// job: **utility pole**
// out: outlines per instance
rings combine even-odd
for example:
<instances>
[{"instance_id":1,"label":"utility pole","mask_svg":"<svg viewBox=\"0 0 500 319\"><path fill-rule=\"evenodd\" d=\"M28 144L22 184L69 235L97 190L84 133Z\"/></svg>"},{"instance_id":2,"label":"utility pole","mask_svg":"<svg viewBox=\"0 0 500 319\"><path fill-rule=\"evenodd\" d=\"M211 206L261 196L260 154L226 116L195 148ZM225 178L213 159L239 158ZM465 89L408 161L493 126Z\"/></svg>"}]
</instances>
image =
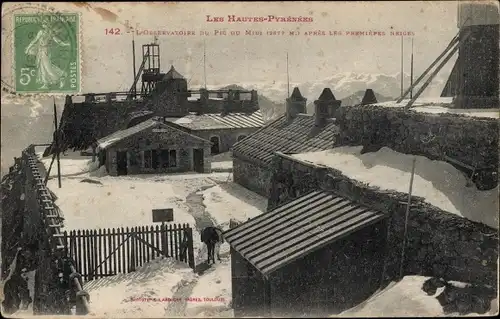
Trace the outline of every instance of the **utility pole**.
<instances>
[{"instance_id":1,"label":"utility pole","mask_svg":"<svg viewBox=\"0 0 500 319\"><path fill-rule=\"evenodd\" d=\"M409 189L407 205L406 209L405 218L403 244L401 255L400 274L399 278L402 278L403 276L404 262L406 241L408 225L408 221L411 203L413 184L415 171L416 161L416 157L413 157L412 166Z\"/></svg>"},{"instance_id":2,"label":"utility pole","mask_svg":"<svg viewBox=\"0 0 500 319\"><path fill-rule=\"evenodd\" d=\"M133 86L134 84L133 91L133 98L135 99L137 95L136 92L136 80L135 82L136 74L136 65L135 48L135 37L133 32L132 48L133 64Z\"/></svg>"},{"instance_id":3,"label":"utility pole","mask_svg":"<svg viewBox=\"0 0 500 319\"><path fill-rule=\"evenodd\" d=\"M204 73L204 86L205 90L207 88L206 71L206 40L204 40L203 53L203 57Z\"/></svg>"},{"instance_id":4,"label":"utility pole","mask_svg":"<svg viewBox=\"0 0 500 319\"><path fill-rule=\"evenodd\" d=\"M403 78L404 66L403 55L404 51L403 46L403 36L401 36L401 85L400 83L401 91L401 95L402 97L404 93L403 84Z\"/></svg>"},{"instance_id":5,"label":"utility pole","mask_svg":"<svg viewBox=\"0 0 500 319\"><path fill-rule=\"evenodd\" d=\"M411 49L411 61L410 78L410 89L411 87L410 96L410 100L412 99L413 95L413 65L414 61L413 52L413 38L412 36Z\"/></svg>"},{"instance_id":6,"label":"utility pole","mask_svg":"<svg viewBox=\"0 0 500 319\"><path fill-rule=\"evenodd\" d=\"M57 161L58 181L58 188L62 188L61 181L61 177L60 156L60 151L59 134L58 125L57 114L57 110L55 100L55 96L53 99L54 103L53 106L54 112L54 116L55 136L55 148Z\"/></svg>"}]
</instances>

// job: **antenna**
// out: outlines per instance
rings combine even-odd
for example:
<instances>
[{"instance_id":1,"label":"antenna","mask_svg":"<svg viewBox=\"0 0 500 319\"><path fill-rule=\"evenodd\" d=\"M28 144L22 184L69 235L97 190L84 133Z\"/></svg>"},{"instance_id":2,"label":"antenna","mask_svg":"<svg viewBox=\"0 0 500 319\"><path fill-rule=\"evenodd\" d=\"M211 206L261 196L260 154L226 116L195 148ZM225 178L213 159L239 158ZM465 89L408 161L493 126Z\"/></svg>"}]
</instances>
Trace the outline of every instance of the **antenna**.
<instances>
[{"instance_id":1,"label":"antenna","mask_svg":"<svg viewBox=\"0 0 500 319\"><path fill-rule=\"evenodd\" d=\"M56 155L57 161L57 168L58 184L58 188L62 188L61 181L61 176L60 155L60 151L61 147L59 139L59 131L57 117L58 119L57 113L57 109L55 100L55 96L53 99L54 120L55 136L54 135L55 140Z\"/></svg>"},{"instance_id":2,"label":"antenna","mask_svg":"<svg viewBox=\"0 0 500 319\"><path fill-rule=\"evenodd\" d=\"M290 97L290 89L289 72L289 66L288 51L286 54L286 58L287 74L287 97Z\"/></svg>"},{"instance_id":3,"label":"antenna","mask_svg":"<svg viewBox=\"0 0 500 319\"><path fill-rule=\"evenodd\" d=\"M132 44L133 68L133 98L135 99L137 95L136 92L136 80L135 82L136 74L136 66L135 47L135 38L134 33L132 33L133 37Z\"/></svg>"},{"instance_id":4,"label":"antenna","mask_svg":"<svg viewBox=\"0 0 500 319\"><path fill-rule=\"evenodd\" d=\"M414 64L413 49L413 38L412 36L411 47L411 57L410 74L410 89L411 87L410 94L410 100L412 99L413 95L413 68Z\"/></svg>"},{"instance_id":5,"label":"antenna","mask_svg":"<svg viewBox=\"0 0 500 319\"><path fill-rule=\"evenodd\" d=\"M203 53L203 57L204 73L204 86L205 90L207 88L206 71L206 40L204 40Z\"/></svg>"},{"instance_id":6,"label":"antenna","mask_svg":"<svg viewBox=\"0 0 500 319\"><path fill-rule=\"evenodd\" d=\"M404 70L403 53L404 52L403 45L403 36L401 36L401 85L400 83L401 91L401 95L402 97L404 93L403 88L403 74Z\"/></svg>"}]
</instances>

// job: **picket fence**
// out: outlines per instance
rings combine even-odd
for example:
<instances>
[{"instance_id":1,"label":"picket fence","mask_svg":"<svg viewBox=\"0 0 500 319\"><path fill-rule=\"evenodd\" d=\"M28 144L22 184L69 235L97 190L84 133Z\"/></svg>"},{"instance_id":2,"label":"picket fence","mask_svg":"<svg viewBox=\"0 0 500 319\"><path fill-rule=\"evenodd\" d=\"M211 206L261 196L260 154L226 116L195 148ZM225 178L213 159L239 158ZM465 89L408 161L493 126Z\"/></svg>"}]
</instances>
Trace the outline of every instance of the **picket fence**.
<instances>
[{"instance_id":1,"label":"picket fence","mask_svg":"<svg viewBox=\"0 0 500 319\"><path fill-rule=\"evenodd\" d=\"M158 225L132 227L85 230L75 230L65 233L68 254L73 258L77 270L85 281L92 280L113 275L132 272L145 263L161 256L170 257L186 263L194 269L194 257L192 228L187 224L164 224Z\"/></svg>"}]
</instances>

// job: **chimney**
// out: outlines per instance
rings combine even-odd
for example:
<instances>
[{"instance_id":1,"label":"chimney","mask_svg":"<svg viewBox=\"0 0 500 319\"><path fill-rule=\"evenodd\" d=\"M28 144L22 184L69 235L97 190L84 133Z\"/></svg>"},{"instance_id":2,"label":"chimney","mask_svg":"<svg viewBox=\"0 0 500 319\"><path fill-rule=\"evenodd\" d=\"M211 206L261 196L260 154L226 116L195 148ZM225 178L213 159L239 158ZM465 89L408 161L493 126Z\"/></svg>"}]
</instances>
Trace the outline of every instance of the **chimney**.
<instances>
[{"instance_id":1,"label":"chimney","mask_svg":"<svg viewBox=\"0 0 500 319\"><path fill-rule=\"evenodd\" d=\"M329 88L325 88L322 92L318 99L314 101L315 109L315 126L323 126L328 118L335 117L336 112L338 108L342 105L340 100L336 100L332 92Z\"/></svg>"},{"instance_id":2,"label":"chimney","mask_svg":"<svg viewBox=\"0 0 500 319\"><path fill-rule=\"evenodd\" d=\"M257 92L256 90L251 90L251 100L252 102L256 102L258 101L258 97Z\"/></svg>"},{"instance_id":3,"label":"chimney","mask_svg":"<svg viewBox=\"0 0 500 319\"><path fill-rule=\"evenodd\" d=\"M371 89L367 89L362 99L361 104L362 105L374 104L378 102L375 95L373 90Z\"/></svg>"},{"instance_id":4,"label":"chimney","mask_svg":"<svg viewBox=\"0 0 500 319\"><path fill-rule=\"evenodd\" d=\"M290 97L286 99L286 115L288 120L295 118L298 114L302 113L306 113L306 103L307 99L302 96L298 88L299 87L295 87Z\"/></svg>"},{"instance_id":5,"label":"chimney","mask_svg":"<svg viewBox=\"0 0 500 319\"><path fill-rule=\"evenodd\" d=\"M499 103L499 17L498 6L493 3L483 3L466 2L459 3L458 20L458 25L460 27L460 42L466 41L459 49L458 59L459 77L458 94L455 98L453 107L462 109L473 108L497 108ZM466 32L472 32L466 40L462 39Z\"/></svg>"}]
</instances>

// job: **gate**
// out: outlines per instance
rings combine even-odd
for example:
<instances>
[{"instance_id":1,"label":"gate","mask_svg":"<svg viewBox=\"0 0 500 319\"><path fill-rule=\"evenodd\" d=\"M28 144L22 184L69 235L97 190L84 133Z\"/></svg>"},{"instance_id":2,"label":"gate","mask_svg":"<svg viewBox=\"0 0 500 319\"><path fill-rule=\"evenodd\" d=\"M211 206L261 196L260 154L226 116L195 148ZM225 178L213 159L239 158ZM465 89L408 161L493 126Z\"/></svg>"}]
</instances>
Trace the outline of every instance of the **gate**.
<instances>
[{"instance_id":1,"label":"gate","mask_svg":"<svg viewBox=\"0 0 500 319\"><path fill-rule=\"evenodd\" d=\"M119 273L128 273L134 271L145 263L161 256L170 257L186 263L194 270L194 258L192 228L187 224L154 225L128 228L97 229L91 230L76 230L65 233L68 252L75 262L76 270L81 274L83 279L87 281L109 276L113 276Z\"/></svg>"}]
</instances>

